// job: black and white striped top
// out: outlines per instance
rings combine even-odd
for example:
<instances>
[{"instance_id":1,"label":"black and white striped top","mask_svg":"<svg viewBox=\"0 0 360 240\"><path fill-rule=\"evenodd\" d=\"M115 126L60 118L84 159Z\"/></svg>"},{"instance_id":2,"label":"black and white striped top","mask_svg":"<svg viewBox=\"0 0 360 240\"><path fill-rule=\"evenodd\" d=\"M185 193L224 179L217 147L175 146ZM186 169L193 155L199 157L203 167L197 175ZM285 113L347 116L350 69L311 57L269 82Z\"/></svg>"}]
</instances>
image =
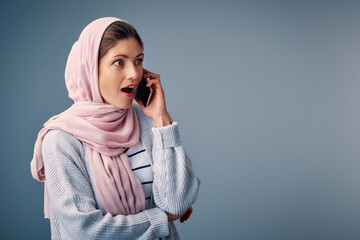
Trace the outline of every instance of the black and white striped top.
<instances>
[{"instance_id":1,"label":"black and white striped top","mask_svg":"<svg viewBox=\"0 0 360 240\"><path fill-rule=\"evenodd\" d=\"M145 209L148 209L152 207L150 206L152 194L153 175L152 166L151 168L150 160L146 152L146 149L144 149L140 138L140 141L134 146L129 149L126 150L125 153L128 157L130 165L134 174L139 180L142 184L142 185L144 192L146 201L146 205Z\"/></svg>"}]
</instances>

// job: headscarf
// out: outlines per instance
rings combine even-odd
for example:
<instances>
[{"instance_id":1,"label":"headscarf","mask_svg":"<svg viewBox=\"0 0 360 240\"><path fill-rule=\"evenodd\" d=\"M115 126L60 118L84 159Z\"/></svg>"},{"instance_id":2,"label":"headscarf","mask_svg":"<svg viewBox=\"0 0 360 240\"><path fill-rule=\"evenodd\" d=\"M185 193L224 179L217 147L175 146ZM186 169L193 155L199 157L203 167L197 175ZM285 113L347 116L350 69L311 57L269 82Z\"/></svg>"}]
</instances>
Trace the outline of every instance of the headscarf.
<instances>
[{"instance_id":1,"label":"headscarf","mask_svg":"<svg viewBox=\"0 0 360 240\"><path fill-rule=\"evenodd\" d=\"M42 142L49 129L60 129L71 134L84 143L87 151L95 189L106 212L116 215L120 214L125 215L137 213L145 209L145 196L141 183L133 173L127 156L124 151L138 143L140 136L140 129L138 119L134 108L122 109L103 102L98 85L98 55L100 43L104 32L111 23L124 20L113 17L103 17L93 21L86 26L81 33L78 40L73 44L66 63L65 76L66 85L70 98L74 100L74 104L63 112L50 118L39 132L34 148L34 154L31 163L31 171L33 178L44 183L44 217L50 219L50 201L47 189L46 179L42 154Z\"/></svg>"}]
</instances>

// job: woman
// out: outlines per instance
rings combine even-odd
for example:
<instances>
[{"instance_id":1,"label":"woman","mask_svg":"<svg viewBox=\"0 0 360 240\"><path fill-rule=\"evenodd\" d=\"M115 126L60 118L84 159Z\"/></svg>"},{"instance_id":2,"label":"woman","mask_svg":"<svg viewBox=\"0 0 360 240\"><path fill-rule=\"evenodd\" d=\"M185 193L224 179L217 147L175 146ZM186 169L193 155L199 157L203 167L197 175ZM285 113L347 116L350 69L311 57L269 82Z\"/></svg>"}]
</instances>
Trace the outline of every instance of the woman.
<instances>
[{"instance_id":1,"label":"woman","mask_svg":"<svg viewBox=\"0 0 360 240\"><path fill-rule=\"evenodd\" d=\"M190 217L193 204L197 198L200 181L193 172L192 164L181 144L177 122L171 120L166 107L164 95L159 76L143 68L142 63L144 57L142 41L132 25L125 21L114 17L105 17L93 21L82 31L78 40L74 44L68 57L65 72L65 79L70 98L74 100L74 104L64 112L49 119L39 133L35 145L31 168L32 174L34 178L45 183L45 201L44 206L45 218L50 219L52 239L179 239L174 223L175 220L185 221ZM139 99L135 99L138 104L132 102L141 77L150 78L147 86L152 88L153 92L150 103L145 107Z\"/></svg>"}]
</instances>

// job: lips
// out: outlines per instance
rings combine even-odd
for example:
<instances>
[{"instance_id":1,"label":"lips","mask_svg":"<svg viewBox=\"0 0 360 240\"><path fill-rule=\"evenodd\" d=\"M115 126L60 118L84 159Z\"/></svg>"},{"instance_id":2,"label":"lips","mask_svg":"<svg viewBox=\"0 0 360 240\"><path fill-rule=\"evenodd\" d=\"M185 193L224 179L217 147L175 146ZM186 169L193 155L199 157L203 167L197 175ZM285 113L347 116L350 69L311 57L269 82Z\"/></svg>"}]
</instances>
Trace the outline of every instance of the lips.
<instances>
[{"instance_id":1,"label":"lips","mask_svg":"<svg viewBox=\"0 0 360 240\"><path fill-rule=\"evenodd\" d=\"M134 95L135 91L137 85L135 84L131 84L123 88L121 88L121 91L125 93L125 95L129 96L130 97Z\"/></svg>"}]
</instances>

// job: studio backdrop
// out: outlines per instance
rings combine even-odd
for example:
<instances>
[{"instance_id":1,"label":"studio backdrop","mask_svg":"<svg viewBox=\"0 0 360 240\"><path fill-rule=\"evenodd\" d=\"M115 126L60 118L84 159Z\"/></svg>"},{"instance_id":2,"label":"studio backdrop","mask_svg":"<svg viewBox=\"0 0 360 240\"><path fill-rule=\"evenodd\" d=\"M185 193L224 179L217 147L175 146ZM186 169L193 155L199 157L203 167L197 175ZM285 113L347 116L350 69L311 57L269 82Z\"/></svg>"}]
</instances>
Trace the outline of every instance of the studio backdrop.
<instances>
[{"instance_id":1,"label":"studio backdrop","mask_svg":"<svg viewBox=\"0 0 360 240\"><path fill-rule=\"evenodd\" d=\"M201 180L200 192L191 217L186 223L176 223L181 239L247 239L252 240L277 239L360 239L360 107L360 2L354 1L95 1L7 1L0 2L0 64L1 78L0 82L1 130L0 142L1 161L0 173L1 195L0 239L50 239L50 222L43 218L43 185L31 178L30 163L37 134L50 117L63 111L72 104L66 90L64 75L66 61L72 45L77 40L82 29L97 17L112 16L127 20L136 27L144 43L144 67L160 75L164 89L167 107L172 119L178 122L182 143L193 164L193 168Z\"/></svg>"}]
</instances>

